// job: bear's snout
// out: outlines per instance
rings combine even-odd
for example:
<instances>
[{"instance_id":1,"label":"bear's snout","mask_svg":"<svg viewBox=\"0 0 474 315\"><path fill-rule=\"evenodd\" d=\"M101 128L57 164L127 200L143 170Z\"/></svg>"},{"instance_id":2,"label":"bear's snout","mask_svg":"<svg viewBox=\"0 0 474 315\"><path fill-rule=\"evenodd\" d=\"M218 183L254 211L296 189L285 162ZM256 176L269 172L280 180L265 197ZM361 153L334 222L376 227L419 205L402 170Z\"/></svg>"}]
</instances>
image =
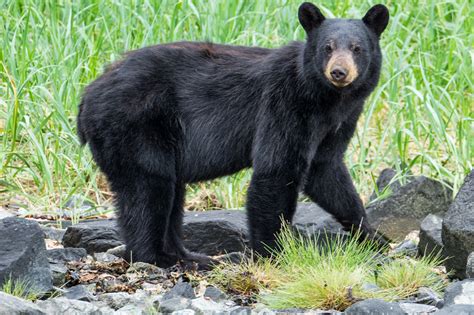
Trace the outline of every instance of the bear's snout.
<instances>
[{"instance_id":1,"label":"bear's snout","mask_svg":"<svg viewBox=\"0 0 474 315\"><path fill-rule=\"evenodd\" d=\"M357 66L354 61L351 51L336 51L331 57L328 62L325 71L325 76L331 83L337 87L344 87L350 84L357 78L358 74L358 70Z\"/></svg>"}]
</instances>

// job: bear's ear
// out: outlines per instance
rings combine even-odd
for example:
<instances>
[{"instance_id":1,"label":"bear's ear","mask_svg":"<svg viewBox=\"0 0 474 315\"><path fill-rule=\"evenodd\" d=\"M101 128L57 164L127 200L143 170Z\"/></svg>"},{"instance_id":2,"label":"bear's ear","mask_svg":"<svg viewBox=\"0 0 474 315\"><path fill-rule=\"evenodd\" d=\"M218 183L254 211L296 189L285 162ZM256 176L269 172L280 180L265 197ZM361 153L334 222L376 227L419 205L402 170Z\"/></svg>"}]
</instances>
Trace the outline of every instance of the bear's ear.
<instances>
[{"instance_id":1,"label":"bear's ear","mask_svg":"<svg viewBox=\"0 0 474 315\"><path fill-rule=\"evenodd\" d=\"M389 11L385 6L381 4L377 4L370 9L363 18L362 20L370 29L374 31L377 36L379 37L385 29L388 23L389 19Z\"/></svg>"},{"instance_id":2,"label":"bear's ear","mask_svg":"<svg viewBox=\"0 0 474 315\"><path fill-rule=\"evenodd\" d=\"M298 15L299 20L301 24L307 33L311 32L315 28L319 26L325 19L325 18L317 7L311 3L305 2L300 5Z\"/></svg>"}]
</instances>

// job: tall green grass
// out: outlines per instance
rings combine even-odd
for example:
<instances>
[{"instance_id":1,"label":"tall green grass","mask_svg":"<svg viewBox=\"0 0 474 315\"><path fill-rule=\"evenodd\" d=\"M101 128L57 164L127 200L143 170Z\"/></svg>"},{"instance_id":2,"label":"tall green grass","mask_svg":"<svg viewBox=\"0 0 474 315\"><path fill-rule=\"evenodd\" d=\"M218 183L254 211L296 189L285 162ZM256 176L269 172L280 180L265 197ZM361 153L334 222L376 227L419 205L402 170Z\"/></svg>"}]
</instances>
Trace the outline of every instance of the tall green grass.
<instances>
[{"instance_id":1,"label":"tall green grass","mask_svg":"<svg viewBox=\"0 0 474 315\"><path fill-rule=\"evenodd\" d=\"M0 138L1 202L6 203L13 198L21 200L32 211L48 211L61 206L74 193L84 194L99 205L111 198L104 179L95 166L87 149L81 149L75 132L75 117L80 96L85 86L102 72L105 65L119 58L123 52L152 44L181 40L209 40L221 43L277 47L293 40L304 40L304 33L297 20L297 8L301 1L270 0L254 1L241 0L123 1L60 1L55 0L0 1ZM391 21L381 40L385 58L380 85L367 102L365 112L347 154L347 162L358 189L365 197L373 190L375 177L385 166L394 166L400 174L421 173L448 182L457 190L465 174L472 168L473 135L473 3L469 0L401 0L385 2L391 13ZM242 207L250 174L246 172L208 183L204 187L217 196L221 205L227 207ZM335 1L316 1L326 16L361 17L374 2L357 3L349 0ZM202 190L202 186L192 186L190 197Z\"/></svg>"}]
</instances>

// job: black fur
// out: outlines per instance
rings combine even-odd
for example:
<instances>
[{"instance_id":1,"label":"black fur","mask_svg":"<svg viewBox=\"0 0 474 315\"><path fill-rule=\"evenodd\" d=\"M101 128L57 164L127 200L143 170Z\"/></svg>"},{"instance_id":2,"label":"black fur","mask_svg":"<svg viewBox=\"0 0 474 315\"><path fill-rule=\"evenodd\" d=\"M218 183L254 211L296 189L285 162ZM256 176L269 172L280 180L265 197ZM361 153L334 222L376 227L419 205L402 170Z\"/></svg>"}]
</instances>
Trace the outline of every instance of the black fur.
<instances>
[{"instance_id":1,"label":"black fur","mask_svg":"<svg viewBox=\"0 0 474 315\"><path fill-rule=\"evenodd\" d=\"M113 65L86 89L79 109L78 128L81 140L89 144L96 162L107 177L116 197L120 223L128 248L132 251L133 259L165 266L175 263L178 259L206 263L206 258L186 251L181 242L181 230L185 184L224 176L252 166L254 170L248 193L247 207L252 244L257 251L265 252L263 244L272 245L281 224L280 216L291 222L300 189L334 216L348 229L360 227L363 235L371 236L375 233L367 223L365 211L343 162L343 155L352 136L365 99L377 85L381 64L381 56L378 37L388 21L388 11L379 7L362 20L325 19L314 5L306 3L300 7L299 17L307 33L307 42L295 42L277 49L220 45L208 43L182 42L149 47L128 53L125 59ZM334 86L322 75L330 54L323 48L330 39L341 49L348 49L355 42L362 48L354 58L360 75L353 83L341 89Z\"/></svg>"}]
</instances>

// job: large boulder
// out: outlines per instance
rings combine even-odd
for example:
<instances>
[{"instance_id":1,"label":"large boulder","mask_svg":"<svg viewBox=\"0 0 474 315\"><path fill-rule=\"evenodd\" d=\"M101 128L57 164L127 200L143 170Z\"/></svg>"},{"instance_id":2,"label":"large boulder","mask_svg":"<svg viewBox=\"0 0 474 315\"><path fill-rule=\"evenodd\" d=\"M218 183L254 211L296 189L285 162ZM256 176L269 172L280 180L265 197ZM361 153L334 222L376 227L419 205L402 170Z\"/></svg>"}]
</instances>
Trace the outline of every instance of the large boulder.
<instances>
[{"instance_id":1,"label":"large boulder","mask_svg":"<svg viewBox=\"0 0 474 315\"><path fill-rule=\"evenodd\" d=\"M444 307L440 310L432 314L435 315L470 315L474 314L474 305L458 304L454 304L449 306Z\"/></svg>"},{"instance_id":2,"label":"large boulder","mask_svg":"<svg viewBox=\"0 0 474 315\"><path fill-rule=\"evenodd\" d=\"M367 207L368 220L376 229L394 240L403 240L406 235L411 231L419 229L421 221L429 214L436 214L441 216L448 210L452 197L452 192L446 186L439 182L423 176L412 177L404 186L397 182L390 183L387 177L383 179L382 188L389 190L388 196L384 193L377 199L370 203ZM388 174L393 176L393 173ZM381 191L379 186L379 192Z\"/></svg>"},{"instance_id":3,"label":"large boulder","mask_svg":"<svg viewBox=\"0 0 474 315\"><path fill-rule=\"evenodd\" d=\"M443 219L438 216L433 214L429 214L421 223L419 237L419 242L418 247L420 255L435 255L441 252L443 248L442 238L441 234L442 228L442 223Z\"/></svg>"},{"instance_id":4,"label":"large boulder","mask_svg":"<svg viewBox=\"0 0 474 315\"><path fill-rule=\"evenodd\" d=\"M445 261L445 265L448 271L452 271L454 276L462 279L465 278L467 258L470 253L474 251L474 170L472 170L465 180L454 201L450 207L443 221L442 228L442 238L444 246L445 255L450 258Z\"/></svg>"},{"instance_id":5,"label":"large boulder","mask_svg":"<svg viewBox=\"0 0 474 315\"><path fill-rule=\"evenodd\" d=\"M217 255L234 252L243 251L249 242L246 213L240 210L214 210L202 212L186 212L184 216L183 230L185 246L190 250L211 255ZM122 241L116 221L112 220L99 220L97 221L86 221L67 228L63 241L64 247L81 247L86 249L89 254L103 252L122 244ZM342 227L334 218L314 203L299 203L294 220L294 227L301 233L308 236L318 235L325 232L331 235L344 234Z\"/></svg>"},{"instance_id":6,"label":"large boulder","mask_svg":"<svg viewBox=\"0 0 474 315\"><path fill-rule=\"evenodd\" d=\"M11 295L5 293L0 291L0 314L11 315L22 315L26 314L31 315L45 315L46 313L37 306L31 302Z\"/></svg>"},{"instance_id":7,"label":"large boulder","mask_svg":"<svg viewBox=\"0 0 474 315\"><path fill-rule=\"evenodd\" d=\"M47 257L43 233L38 223L33 221L15 217L8 217L0 220L0 286L10 279L13 281L23 281L32 291L44 293L52 289L52 276Z\"/></svg>"}]
</instances>

